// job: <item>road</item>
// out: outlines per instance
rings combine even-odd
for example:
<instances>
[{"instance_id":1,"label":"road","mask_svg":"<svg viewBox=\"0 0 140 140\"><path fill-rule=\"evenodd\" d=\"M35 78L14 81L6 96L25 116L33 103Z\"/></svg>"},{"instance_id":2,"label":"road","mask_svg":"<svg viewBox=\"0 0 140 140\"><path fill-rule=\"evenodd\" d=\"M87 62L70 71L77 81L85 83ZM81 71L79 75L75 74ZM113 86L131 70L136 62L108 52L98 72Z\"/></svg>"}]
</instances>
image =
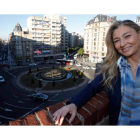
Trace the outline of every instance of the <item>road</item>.
<instances>
[{"instance_id":1,"label":"road","mask_svg":"<svg viewBox=\"0 0 140 140\"><path fill-rule=\"evenodd\" d=\"M27 115L30 114L34 113L42 109L44 109L48 106L61 102L67 99L80 92L85 86L76 90L67 92L57 93L51 94L53 93L47 93L48 97L49 96L48 100L44 102L40 101L36 101L32 100L30 96L33 92L28 92L24 90L21 89L15 85L15 80L16 78L21 72L26 71L30 68L26 67L22 68L19 67L16 69L11 70L8 72L5 71L4 68L0 67L0 75L2 75L4 77L5 81L5 83L0 83L0 124L9 124L7 123L11 120L14 120L18 118L22 118ZM78 67L74 65L69 67L77 68L76 69L81 71L82 72L84 71L90 75L90 82L94 77L94 70L90 69L91 70L86 70L81 67ZM11 64L13 57L9 52L9 48L8 50L8 57L7 55L8 60L7 61L3 61L3 63L6 63ZM46 64L47 65L40 65L39 68L48 66L52 67L54 65L50 65ZM16 61L13 61L13 64L16 64Z\"/></svg>"},{"instance_id":2,"label":"road","mask_svg":"<svg viewBox=\"0 0 140 140\"><path fill-rule=\"evenodd\" d=\"M51 94L53 93L48 93L46 94L50 97L49 98L48 100L44 102L40 101L36 101L32 100L30 96L33 93L31 92L27 92L23 90L18 88L15 84L15 80L18 75L19 74L24 71L29 69L27 68L29 67L15 69L8 72L4 71L4 68L0 67L0 75L2 75L4 77L5 81L5 83L0 83L0 124L9 124L7 123L11 120L14 120L18 118L22 118L27 115L38 111L42 109L44 109L48 106L55 104L58 102L61 102L67 99L80 92L84 87L81 88L76 90L67 92L59 93L55 94L57 93ZM93 70L84 70L84 71L88 71L89 74L93 76L94 76L94 74ZM83 71L83 69L81 67L73 66L73 67L78 69L79 70ZM38 66L41 67L45 67L42 65ZM50 66L52 66L51 64Z\"/></svg>"}]
</instances>

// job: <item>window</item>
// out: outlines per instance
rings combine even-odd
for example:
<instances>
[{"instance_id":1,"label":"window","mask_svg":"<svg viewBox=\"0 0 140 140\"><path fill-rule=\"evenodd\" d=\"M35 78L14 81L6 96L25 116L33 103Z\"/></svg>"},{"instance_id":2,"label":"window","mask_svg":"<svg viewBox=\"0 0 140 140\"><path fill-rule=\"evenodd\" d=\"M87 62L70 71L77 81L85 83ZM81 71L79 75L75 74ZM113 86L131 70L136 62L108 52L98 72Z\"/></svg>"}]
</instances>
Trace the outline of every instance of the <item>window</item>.
<instances>
[{"instance_id":1,"label":"window","mask_svg":"<svg viewBox=\"0 0 140 140\"><path fill-rule=\"evenodd\" d=\"M103 36L105 36L105 32L103 32Z\"/></svg>"},{"instance_id":2,"label":"window","mask_svg":"<svg viewBox=\"0 0 140 140\"><path fill-rule=\"evenodd\" d=\"M102 53L102 56L104 56L104 53Z\"/></svg>"},{"instance_id":3,"label":"window","mask_svg":"<svg viewBox=\"0 0 140 140\"><path fill-rule=\"evenodd\" d=\"M103 41L102 46L104 46L104 42Z\"/></svg>"},{"instance_id":4,"label":"window","mask_svg":"<svg viewBox=\"0 0 140 140\"><path fill-rule=\"evenodd\" d=\"M102 47L102 51L104 51L104 47Z\"/></svg>"}]
</instances>

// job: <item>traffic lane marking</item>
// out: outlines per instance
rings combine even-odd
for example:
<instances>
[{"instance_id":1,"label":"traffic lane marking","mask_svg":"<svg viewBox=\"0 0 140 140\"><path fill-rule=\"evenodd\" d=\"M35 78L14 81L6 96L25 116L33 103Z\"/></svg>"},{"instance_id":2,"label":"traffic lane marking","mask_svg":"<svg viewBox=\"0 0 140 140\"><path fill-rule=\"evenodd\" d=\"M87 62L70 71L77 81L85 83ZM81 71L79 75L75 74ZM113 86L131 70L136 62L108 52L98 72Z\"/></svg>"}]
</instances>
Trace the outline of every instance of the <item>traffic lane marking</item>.
<instances>
[{"instance_id":1,"label":"traffic lane marking","mask_svg":"<svg viewBox=\"0 0 140 140\"><path fill-rule=\"evenodd\" d=\"M43 103L38 106L34 108L33 109L22 116L19 118L22 118L26 116L32 112L37 109L41 106L47 102L45 102Z\"/></svg>"},{"instance_id":2,"label":"traffic lane marking","mask_svg":"<svg viewBox=\"0 0 140 140\"><path fill-rule=\"evenodd\" d=\"M47 101L58 101L56 100L50 100L52 99L59 95L60 94L57 94L55 95Z\"/></svg>"},{"instance_id":3,"label":"traffic lane marking","mask_svg":"<svg viewBox=\"0 0 140 140\"><path fill-rule=\"evenodd\" d=\"M0 118L2 118L10 120L15 120L15 118L6 117L1 115L0 114Z\"/></svg>"},{"instance_id":4,"label":"traffic lane marking","mask_svg":"<svg viewBox=\"0 0 140 140\"><path fill-rule=\"evenodd\" d=\"M28 109L34 109L32 108L21 107L9 104L10 103L2 102L5 104L9 106L15 107L15 108Z\"/></svg>"}]
</instances>

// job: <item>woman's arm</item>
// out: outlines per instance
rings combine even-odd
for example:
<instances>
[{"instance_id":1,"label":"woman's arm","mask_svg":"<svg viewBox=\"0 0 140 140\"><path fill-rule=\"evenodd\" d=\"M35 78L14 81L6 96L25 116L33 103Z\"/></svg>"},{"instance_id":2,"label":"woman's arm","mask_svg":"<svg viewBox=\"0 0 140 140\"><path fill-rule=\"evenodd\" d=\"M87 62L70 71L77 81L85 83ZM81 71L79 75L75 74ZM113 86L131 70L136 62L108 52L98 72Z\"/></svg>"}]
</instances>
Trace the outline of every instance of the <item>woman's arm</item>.
<instances>
[{"instance_id":1,"label":"woman's arm","mask_svg":"<svg viewBox=\"0 0 140 140\"><path fill-rule=\"evenodd\" d=\"M53 114L54 118L53 119L55 122L55 124L62 125L64 119L67 114L70 113L71 115L71 119L70 117L69 123L71 123L74 119L76 115L77 111L77 109L81 108L84 104L90 100L92 96L97 94L102 88L103 87L103 83L102 81L103 77L101 73L100 75L99 75L90 83L78 94L74 96L66 103L67 105L63 107L58 110Z\"/></svg>"},{"instance_id":2,"label":"woman's arm","mask_svg":"<svg viewBox=\"0 0 140 140\"><path fill-rule=\"evenodd\" d=\"M102 79L103 81L103 76L104 75L100 74L96 77L95 78L91 83L90 83L78 94L74 96L68 101L67 102L66 104L69 105L67 104L74 103L77 107L77 109L81 108L84 104L90 100L92 96L96 95L98 93L102 90L103 84Z\"/></svg>"}]
</instances>

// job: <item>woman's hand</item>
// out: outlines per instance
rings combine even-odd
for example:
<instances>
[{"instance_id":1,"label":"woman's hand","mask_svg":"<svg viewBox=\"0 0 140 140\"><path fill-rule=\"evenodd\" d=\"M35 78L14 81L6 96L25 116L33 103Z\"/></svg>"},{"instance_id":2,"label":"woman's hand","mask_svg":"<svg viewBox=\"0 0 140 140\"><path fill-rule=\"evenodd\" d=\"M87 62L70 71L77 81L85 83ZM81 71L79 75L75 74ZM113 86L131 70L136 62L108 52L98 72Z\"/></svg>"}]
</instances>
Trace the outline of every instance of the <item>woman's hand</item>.
<instances>
[{"instance_id":1,"label":"woman's hand","mask_svg":"<svg viewBox=\"0 0 140 140\"><path fill-rule=\"evenodd\" d=\"M72 103L72 104L67 105L63 107L56 111L53 115L54 116L53 121L55 121L55 124L62 125L63 122L66 115L69 113L71 114L71 118L69 119L69 123L71 123L74 119L76 115L77 111L77 109L76 105Z\"/></svg>"}]
</instances>

